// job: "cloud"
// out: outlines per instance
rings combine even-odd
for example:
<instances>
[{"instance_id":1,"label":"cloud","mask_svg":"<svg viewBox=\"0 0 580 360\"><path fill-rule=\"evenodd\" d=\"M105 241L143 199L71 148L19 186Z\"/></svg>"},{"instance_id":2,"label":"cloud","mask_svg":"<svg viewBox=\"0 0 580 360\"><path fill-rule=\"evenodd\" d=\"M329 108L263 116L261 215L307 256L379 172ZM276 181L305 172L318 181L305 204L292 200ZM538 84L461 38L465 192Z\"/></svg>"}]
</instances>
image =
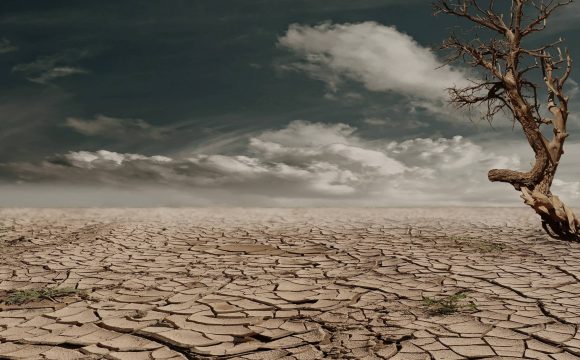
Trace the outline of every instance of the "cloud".
<instances>
[{"instance_id":1,"label":"cloud","mask_svg":"<svg viewBox=\"0 0 580 360\"><path fill-rule=\"evenodd\" d=\"M442 121L458 123L471 119L475 121L483 120L487 110L484 104L459 109L450 104L448 89L456 86L460 88L474 85L467 78L479 76L468 69L453 67L440 61L432 49L423 46L407 34L403 33L393 26L385 26L372 21L352 24L339 24L325 23L315 26L292 24L285 34L278 39L279 46L290 50L300 59L278 65L282 70L302 72L315 79L326 83L330 92L325 94L325 98L344 102L353 100L349 95L347 81L359 83L372 92L385 92L397 95L397 103L407 108L412 112L428 112L431 119L435 118ZM399 129L416 129L428 125L419 121L410 122L400 121ZM509 127L511 123L504 114L498 114L495 124L499 127Z\"/></svg>"},{"instance_id":2,"label":"cloud","mask_svg":"<svg viewBox=\"0 0 580 360\"><path fill-rule=\"evenodd\" d=\"M563 198L567 198L578 199L580 198L580 182L574 181L569 182L558 179L553 180L553 192Z\"/></svg>"},{"instance_id":3,"label":"cloud","mask_svg":"<svg viewBox=\"0 0 580 360\"><path fill-rule=\"evenodd\" d=\"M3 38L1 39L0 40L0 54L3 54L17 51L18 49L18 47L17 47L11 43L8 39L4 38Z\"/></svg>"},{"instance_id":4,"label":"cloud","mask_svg":"<svg viewBox=\"0 0 580 360\"><path fill-rule=\"evenodd\" d=\"M304 72L315 79L325 81L332 90L336 90L345 79L353 80L362 83L370 91L391 91L413 97L428 99L441 99L447 96L445 89L457 85L466 85L466 78L463 72L441 63L430 49L420 45L410 36L400 32L394 27L384 26L374 22L366 22L356 24L337 24L325 23L314 27L296 24L290 26L285 35L279 38L280 45L291 50L299 56L302 61L283 66L284 68Z\"/></svg>"},{"instance_id":5,"label":"cloud","mask_svg":"<svg viewBox=\"0 0 580 360\"><path fill-rule=\"evenodd\" d=\"M579 28L580 12L580 3L576 1L566 6L561 8L548 20L547 33L565 32L569 30Z\"/></svg>"},{"instance_id":6,"label":"cloud","mask_svg":"<svg viewBox=\"0 0 580 360\"><path fill-rule=\"evenodd\" d=\"M139 119L128 119L116 118L103 115L98 115L93 119L84 119L72 117L67 118L64 125L86 136L99 136L124 140L129 137L134 138L140 138L161 139L166 137L172 130L168 128L154 126L143 120Z\"/></svg>"},{"instance_id":7,"label":"cloud","mask_svg":"<svg viewBox=\"0 0 580 360\"><path fill-rule=\"evenodd\" d=\"M89 55L87 51L69 50L49 56L43 56L30 63L25 63L17 65L12 68L12 72L21 72L29 81L41 84L45 84L55 79L80 74L88 73L88 71L75 65L76 62Z\"/></svg>"},{"instance_id":8,"label":"cloud","mask_svg":"<svg viewBox=\"0 0 580 360\"><path fill-rule=\"evenodd\" d=\"M402 121L396 121L392 119L387 117L383 118L371 117L372 118L367 118L363 120L364 123L371 126L394 128L409 130L429 127L429 124L415 119L413 119Z\"/></svg>"},{"instance_id":9,"label":"cloud","mask_svg":"<svg viewBox=\"0 0 580 360\"><path fill-rule=\"evenodd\" d=\"M123 189L144 196L138 189L152 189L183 192L186 205L206 205L307 206L330 205L353 206L467 205L516 204L519 200L516 193L505 184L488 184L486 173L492 167L520 168L522 160L516 155L501 155L488 150L462 137L431 139L418 138L400 142L385 143L361 138L353 127L343 124L330 124L295 121L282 129L266 131L250 138L244 154L192 154L183 157L121 153L102 150L94 152L78 151L53 157L41 163L11 163L0 166L0 173L24 187L34 184L62 186L70 185L97 188Z\"/></svg>"},{"instance_id":10,"label":"cloud","mask_svg":"<svg viewBox=\"0 0 580 360\"><path fill-rule=\"evenodd\" d=\"M42 84L45 84L49 82L54 79L79 74L83 74L88 72L84 69L73 67L65 66L63 67L55 67L47 70L39 74L35 77L30 77L28 78L30 81Z\"/></svg>"},{"instance_id":11,"label":"cloud","mask_svg":"<svg viewBox=\"0 0 580 360\"><path fill-rule=\"evenodd\" d=\"M0 113L2 117L0 124L0 162L17 159L29 159L34 158L38 159L38 155L60 152L68 148L64 141L56 141L46 134L52 134L56 126L64 116L63 110L71 105L72 95L59 88L52 88L47 91L42 91L29 87L22 89L15 89L3 92L0 98Z\"/></svg>"}]
</instances>

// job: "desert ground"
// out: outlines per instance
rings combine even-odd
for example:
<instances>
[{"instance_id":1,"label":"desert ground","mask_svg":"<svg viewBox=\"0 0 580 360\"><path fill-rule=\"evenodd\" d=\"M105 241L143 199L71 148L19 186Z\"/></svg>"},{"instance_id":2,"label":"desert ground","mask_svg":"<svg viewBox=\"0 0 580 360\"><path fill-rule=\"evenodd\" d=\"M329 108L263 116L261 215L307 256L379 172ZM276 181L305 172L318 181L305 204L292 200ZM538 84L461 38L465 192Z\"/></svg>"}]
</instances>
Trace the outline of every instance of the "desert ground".
<instances>
[{"instance_id":1,"label":"desert ground","mask_svg":"<svg viewBox=\"0 0 580 360\"><path fill-rule=\"evenodd\" d=\"M0 359L329 359L580 359L580 243L557 242L544 234L533 211L525 208L465 209L6 209L0 210Z\"/></svg>"}]
</instances>

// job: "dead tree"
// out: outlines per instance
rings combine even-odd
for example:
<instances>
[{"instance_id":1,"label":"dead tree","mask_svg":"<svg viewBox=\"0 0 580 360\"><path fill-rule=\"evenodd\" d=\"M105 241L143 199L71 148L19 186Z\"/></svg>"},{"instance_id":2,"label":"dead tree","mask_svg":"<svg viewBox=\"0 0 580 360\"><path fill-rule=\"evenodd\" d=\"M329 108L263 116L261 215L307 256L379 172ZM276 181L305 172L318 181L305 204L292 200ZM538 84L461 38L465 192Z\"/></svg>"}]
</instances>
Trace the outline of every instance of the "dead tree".
<instances>
[{"instance_id":1,"label":"dead tree","mask_svg":"<svg viewBox=\"0 0 580 360\"><path fill-rule=\"evenodd\" d=\"M529 46L531 36L546 29L549 18L559 9L573 2L573 0L505 0L496 4L494 0L438 0L435 4L436 12L462 18L473 25L471 32L460 35L452 35L444 42L442 48L450 52L449 62L460 60L472 67L479 79L470 87L449 89L451 102L461 108L484 107L484 118L490 121L498 114L505 113L521 126L522 130L535 154L535 164L529 172L500 169L491 170L488 175L489 181L509 183L518 191L526 204L532 207L541 218L543 227L548 234L557 239L576 240L580 238L580 223L572 211L550 189L561 158L564 153L563 145L568 135L566 131L569 97L565 95L565 85L572 71L572 60L568 51L560 49L561 39L541 46ZM550 140L541 131L548 128L553 131ZM541 104L544 100L548 111L542 116Z\"/></svg>"}]
</instances>

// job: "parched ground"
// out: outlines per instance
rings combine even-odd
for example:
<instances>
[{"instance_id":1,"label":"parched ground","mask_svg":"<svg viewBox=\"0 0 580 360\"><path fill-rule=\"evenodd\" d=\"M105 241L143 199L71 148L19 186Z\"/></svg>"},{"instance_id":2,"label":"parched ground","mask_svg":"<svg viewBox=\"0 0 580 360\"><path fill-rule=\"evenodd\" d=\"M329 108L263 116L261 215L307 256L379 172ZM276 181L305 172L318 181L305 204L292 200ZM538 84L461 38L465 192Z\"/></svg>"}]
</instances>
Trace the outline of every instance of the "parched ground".
<instances>
[{"instance_id":1,"label":"parched ground","mask_svg":"<svg viewBox=\"0 0 580 360\"><path fill-rule=\"evenodd\" d=\"M0 359L200 359L213 358L260 359L445 359L482 358L580 359L580 244L551 240L540 231L539 222L529 209L176 209L108 210L0 210L0 309ZM34 290L56 287L70 291L64 296L55 291L22 305L19 301Z\"/></svg>"}]
</instances>

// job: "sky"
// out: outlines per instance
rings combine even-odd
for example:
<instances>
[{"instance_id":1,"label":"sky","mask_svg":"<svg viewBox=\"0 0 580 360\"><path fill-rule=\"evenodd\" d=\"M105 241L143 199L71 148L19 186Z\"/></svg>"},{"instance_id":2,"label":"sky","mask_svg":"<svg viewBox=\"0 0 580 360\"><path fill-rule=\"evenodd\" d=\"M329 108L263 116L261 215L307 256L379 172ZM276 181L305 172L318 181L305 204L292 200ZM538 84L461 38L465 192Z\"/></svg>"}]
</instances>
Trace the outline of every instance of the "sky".
<instances>
[{"instance_id":1,"label":"sky","mask_svg":"<svg viewBox=\"0 0 580 360\"><path fill-rule=\"evenodd\" d=\"M508 184L488 183L487 171L493 167L528 170L534 157L520 130L509 118L498 118L491 126L474 115L449 107L445 88L468 83L472 71L461 64L444 66L438 47L447 35L465 24L444 16L434 16L429 0L150 0L81 1L3 0L0 4L0 83L0 206L40 207L83 206L295 206L508 206L521 204L518 194ZM572 98L567 149L553 188L565 202L580 206L580 98L577 74L573 74L568 91ZM580 3L575 3L548 22L548 30L533 36L538 43L564 38L574 58L580 58Z\"/></svg>"}]
</instances>

